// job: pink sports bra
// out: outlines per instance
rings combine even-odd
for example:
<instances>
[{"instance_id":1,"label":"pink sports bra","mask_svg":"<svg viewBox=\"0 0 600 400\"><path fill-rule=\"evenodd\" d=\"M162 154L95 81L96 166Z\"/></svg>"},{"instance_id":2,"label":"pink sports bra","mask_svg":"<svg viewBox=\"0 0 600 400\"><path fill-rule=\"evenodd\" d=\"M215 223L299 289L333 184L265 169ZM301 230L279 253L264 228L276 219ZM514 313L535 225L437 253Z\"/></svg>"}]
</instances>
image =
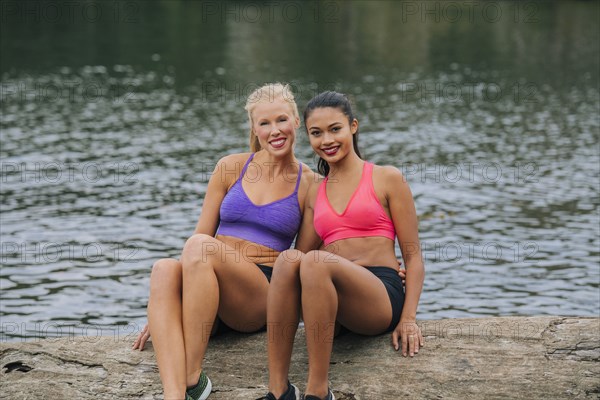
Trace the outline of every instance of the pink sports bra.
<instances>
[{"instance_id":1,"label":"pink sports bra","mask_svg":"<svg viewBox=\"0 0 600 400\"><path fill-rule=\"evenodd\" d=\"M335 241L349 238L381 236L395 240L395 230L392 220L388 217L375 192L372 179L373 171L373 164L365 161L363 167L362 177L356 190L350 199L344 211L340 215L335 211L328 200L326 192L327 176L319 186L314 211L314 228L326 245Z\"/></svg>"}]
</instances>

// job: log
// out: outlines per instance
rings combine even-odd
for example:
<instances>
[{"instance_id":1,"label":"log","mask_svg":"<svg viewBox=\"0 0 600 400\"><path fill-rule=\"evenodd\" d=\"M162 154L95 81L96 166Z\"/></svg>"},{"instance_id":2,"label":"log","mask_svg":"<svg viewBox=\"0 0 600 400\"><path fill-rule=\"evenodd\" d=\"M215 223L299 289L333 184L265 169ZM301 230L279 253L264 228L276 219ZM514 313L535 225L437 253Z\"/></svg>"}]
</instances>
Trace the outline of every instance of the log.
<instances>
[{"instance_id":1,"label":"log","mask_svg":"<svg viewBox=\"0 0 600 400\"><path fill-rule=\"evenodd\" d=\"M414 358L403 357L391 347L390 334L368 337L348 333L335 339L330 371L331 386L338 400L421 399L597 399L600 395L600 318L542 316L538 317L506 317L429 320L419 322L427 343ZM151 342L143 352L131 350L132 337L71 337L0 343L0 362L1 368L0 399L162 399L162 390ZM209 399L255 399L267 393L268 376L266 348L267 333L249 334L228 333L211 339L203 368L213 381L213 391ZM305 344L305 332L302 328L296 335L290 380L303 389L306 381L308 361Z\"/></svg>"}]
</instances>

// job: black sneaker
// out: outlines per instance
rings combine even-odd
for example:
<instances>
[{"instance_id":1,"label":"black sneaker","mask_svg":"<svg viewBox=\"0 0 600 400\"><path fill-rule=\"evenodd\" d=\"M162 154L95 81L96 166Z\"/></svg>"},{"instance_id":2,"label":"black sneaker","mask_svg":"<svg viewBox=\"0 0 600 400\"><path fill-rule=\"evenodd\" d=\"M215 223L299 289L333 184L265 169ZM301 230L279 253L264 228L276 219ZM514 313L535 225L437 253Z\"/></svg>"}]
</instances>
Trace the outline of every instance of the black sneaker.
<instances>
[{"instance_id":1,"label":"black sneaker","mask_svg":"<svg viewBox=\"0 0 600 400\"><path fill-rule=\"evenodd\" d=\"M270 392L265 396L258 399L256 400L300 400L299 391L299 389L288 381L288 387L285 393L282 394L281 397L277 398Z\"/></svg>"},{"instance_id":2,"label":"black sneaker","mask_svg":"<svg viewBox=\"0 0 600 400\"><path fill-rule=\"evenodd\" d=\"M304 400L335 400L335 397L330 389L328 389L328 393L326 397L323 399L320 398L314 395L305 395Z\"/></svg>"}]
</instances>

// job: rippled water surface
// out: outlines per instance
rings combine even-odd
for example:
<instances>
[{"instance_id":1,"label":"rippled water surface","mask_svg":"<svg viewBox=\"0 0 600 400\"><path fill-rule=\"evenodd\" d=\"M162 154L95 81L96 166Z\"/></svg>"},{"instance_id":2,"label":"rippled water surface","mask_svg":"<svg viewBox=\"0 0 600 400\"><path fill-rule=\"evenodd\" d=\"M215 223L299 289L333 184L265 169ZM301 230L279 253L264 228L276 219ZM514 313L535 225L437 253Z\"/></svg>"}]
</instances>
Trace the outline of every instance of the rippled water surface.
<instances>
[{"instance_id":1,"label":"rippled water surface","mask_svg":"<svg viewBox=\"0 0 600 400\"><path fill-rule=\"evenodd\" d=\"M232 3L243 17L207 15L200 2L133 3L131 22L112 16L92 22L74 16L74 21L32 21L26 16L2 24L1 216L2 268L0 273L2 337L49 336L93 329L130 331L144 322L151 265L158 258L176 256L196 224L213 164L225 154L247 150L247 123L243 105L248 92L265 81L292 81L301 108L312 95L330 88L351 94L361 126L361 148L369 161L401 167L410 184L416 202L427 275L419 310L419 319L497 315L598 315L600 306L599 124L598 2L530 2L530 9L517 10L518 3L496 2L504 13L495 23L478 16L453 22L443 15L438 22L407 14L399 2L351 2L315 12L315 3L305 3L302 16L293 22L274 11L273 20L245 21L241 3ZM303 130L299 130L298 158L314 166L314 160Z\"/></svg>"}]
</instances>

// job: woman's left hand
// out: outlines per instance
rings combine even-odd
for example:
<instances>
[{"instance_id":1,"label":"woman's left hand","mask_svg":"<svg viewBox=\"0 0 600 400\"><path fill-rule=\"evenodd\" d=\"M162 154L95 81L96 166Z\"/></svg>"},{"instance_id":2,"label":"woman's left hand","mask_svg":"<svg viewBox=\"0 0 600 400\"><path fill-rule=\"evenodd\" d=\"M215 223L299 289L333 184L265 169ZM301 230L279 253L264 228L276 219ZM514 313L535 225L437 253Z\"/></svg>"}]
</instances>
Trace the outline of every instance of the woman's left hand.
<instances>
[{"instance_id":1,"label":"woman's left hand","mask_svg":"<svg viewBox=\"0 0 600 400\"><path fill-rule=\"evenodd\" d=\"M420 327L416 324L416 320L404 320L402 319L392 333L392 343L395 350L399 351L399 338L400 338L403 356L407 356L407 352L412 357L419 352L420 347L424 347L424 341Z\"/></svg>"}]
</instances>

